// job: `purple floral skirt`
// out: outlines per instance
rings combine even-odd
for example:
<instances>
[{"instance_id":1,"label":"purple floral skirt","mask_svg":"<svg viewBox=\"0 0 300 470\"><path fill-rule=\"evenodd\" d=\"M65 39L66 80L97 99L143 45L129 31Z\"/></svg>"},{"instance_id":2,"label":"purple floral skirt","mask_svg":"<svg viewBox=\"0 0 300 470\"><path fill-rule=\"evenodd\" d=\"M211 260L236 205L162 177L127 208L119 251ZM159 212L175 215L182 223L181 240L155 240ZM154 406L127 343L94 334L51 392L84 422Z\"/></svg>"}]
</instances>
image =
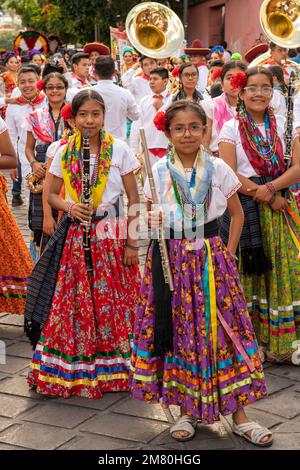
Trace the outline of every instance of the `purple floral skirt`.
<instances>
[{"instance_id":1,"label":"purple floral skirt","mask_svg":"<svg viewBox=\"0 0 300 470\"><path fill-rule=\"evenodd\" d=\"M205 315L205 304L203 276L207 253L205 246L195 248L188 240L170 240L170 260L174 283L174 292L172 296L173 326L173 352L159 357L153 355L154 340L155 310L151 268L152 247L148 254L135 322L134 343L131 362L131 393L133 398L150 402L158 402L161 398L164 405L180 405L184 412L197 418L205 424L211 424L220 419L220 415L226 415L267 396L266 386L256 338L246 306L235 260L218 236L209 240L211 252L216 294L217 308L233 334L240 342L254 367L251 372L243 356L217 319L217 343L214 351L212 328L207 329L207 319Z\"/></svg>"}]
</instances>

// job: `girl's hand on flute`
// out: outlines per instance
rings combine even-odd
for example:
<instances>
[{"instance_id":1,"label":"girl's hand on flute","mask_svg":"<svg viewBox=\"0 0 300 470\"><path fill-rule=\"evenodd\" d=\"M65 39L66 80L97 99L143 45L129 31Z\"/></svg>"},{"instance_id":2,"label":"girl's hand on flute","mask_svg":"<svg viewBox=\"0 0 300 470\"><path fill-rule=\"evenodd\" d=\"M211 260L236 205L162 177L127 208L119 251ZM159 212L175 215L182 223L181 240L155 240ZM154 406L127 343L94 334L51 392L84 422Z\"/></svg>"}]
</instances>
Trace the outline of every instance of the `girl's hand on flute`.
<instances>
[{"instance_id":1,"label":"girl's hand on flute","mask_svg":"<svg viewBox=\"0 0 300 470\"><path fill-rule=\"evenodd\" d=\"M153 229L157 229L162 225L163 219L163 213L160 207L159 206L157 210L152 210L148 212L148 224L149 228Z\"/></svg>"},{"instance_id":2,"label":"girl's hand on flute","mask_svg":"<svg viewBox=\"0 0 300 470\"><path fill-rule=\"evenodd\" d=\"M76 219L77 219L82 222L91 222L92 214L93 214L93 210L90 206L86 204L78 203L79 204L74 204L71 210L71 216Z\"/></svg>"}]
</instances>

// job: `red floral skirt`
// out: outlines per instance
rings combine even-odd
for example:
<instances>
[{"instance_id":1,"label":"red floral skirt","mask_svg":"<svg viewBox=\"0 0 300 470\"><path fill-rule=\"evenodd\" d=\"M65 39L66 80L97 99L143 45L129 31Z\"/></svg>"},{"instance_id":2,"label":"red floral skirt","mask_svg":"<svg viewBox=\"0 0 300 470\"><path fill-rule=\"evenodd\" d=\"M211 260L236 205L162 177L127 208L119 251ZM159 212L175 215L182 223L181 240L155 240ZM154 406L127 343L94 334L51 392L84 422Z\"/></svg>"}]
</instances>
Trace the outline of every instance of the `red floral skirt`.
<instances>
[{"instance_id":1,"label":"red floral skirt","mask_svg":"<svg viewBox=\"0 0 300 470\"><path fill-rule=\"evenodd\" d=\"M106 238L99 240L96 235L96 226L94 222L91 229L91 248L93 264L93 272L88 274L86 269L83 245L83 227L74 223L69 228L63 252L50 314L44 327L33 357L28 378L29 385L36 388L39 393L67 398L73 395L91 398L101 398L102 392L121 391L128 391L129 366L135 309L140 289L140 275L138 266L126 267L123 263L125 240Z\"/></svg>"}]
</instances>

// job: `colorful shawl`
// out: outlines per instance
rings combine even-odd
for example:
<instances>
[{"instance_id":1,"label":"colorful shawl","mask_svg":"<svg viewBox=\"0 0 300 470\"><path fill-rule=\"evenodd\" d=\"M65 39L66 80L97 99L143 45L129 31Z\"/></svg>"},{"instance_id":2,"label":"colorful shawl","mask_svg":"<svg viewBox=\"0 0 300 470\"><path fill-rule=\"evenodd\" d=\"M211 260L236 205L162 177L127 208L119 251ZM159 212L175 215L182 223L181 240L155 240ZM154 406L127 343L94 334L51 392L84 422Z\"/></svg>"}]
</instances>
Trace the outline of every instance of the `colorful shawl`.
<instances>
[{"instance_id":1,"label":"colorful shawl","mask_svg":"<svg viewBox=\"0 0 300 470\"><path fill-rule=\"evenodd\" d=\"M80 202L82 191L82 136L79 130L75 134L68 138L68 141L63 151L61 163L64 183L67 191L70 196L75 203ZM98 166L98 173L96 176L95 181L91 189L91 193L94 210L101 204L102 198L106 185L109 174L114 142L114 137L102 130L100 132L100 138L101 146L97 157L99 165ZM95 164L97 166L97 160Z\"/></svg>"},{"instance_id":2,"label":"colorful shawl","mask_svg":"<svg viewBox=\"0 0 300 470\"><path fill-rule=\"evenodd\" d=\"M31 113L29 117L29 121L32 127L32 131L36 138L45 143L51 143L56 140L55 135L55 126L49 110L49 105L44 106L44 107L37 110ZM61 126L63 126L63 120L61 120ZM63 132L63 127L60 133L61 135Z\"/></svg>"},{"instance_id":3,"label":"colorful shawl","mask_svg":"<svg viewBox=\"0 0 300 470\"><path fill-rule=\"evenodd\" d=\"M278 136L276 118L268 108L265 114L265 120L266 137L264 137L248 112L244 110L238 114L237 118L239 122L239 129L243 148L250 162L256 173L260 176L266 176L277 177L284 173L286 169L283 147L281 140Z\"/></svg>"},{"instance_id":4,"label":"colorful shawl","mask_svg":"<svg viewBox=\"0 0 300 470\"><path fill-rule=\"evenodd\" d=\"M178 206L175 213L175 218L177 222L181 220L187 225L193 227L204 224L203 218L206 214L209 207L211 195L211 189L213 170L213 164L209 156L201 146L195 160L190 181L186 181L186 173L181 161L173 146L170 145L167 156L167 167L169 171L169 177L163 193L163 203L170 208Z\"/></svg>"},{"instance_id":5,"label":"colorful shawl","mask_svg":"<svg viewBox=\"0 0 300 470\"><path fill-rule=\"evenodd\" d=\"M214 117L216 130L218 134L220 133L224 123L235 117L235 116L231 108L226 95L224 92L221 96L214 98L213 103L214 101Z\"/></svg>"},{"instance_id":6,"label":"colorful shawl","mask_svg":"<svg viewBox=\"0 0 300 470\"><path fill-rule=\"evenodd\" d=\"M2 78L5 85L5 94L6 96L10 96L13 91L17 86L17 82L15 76L9 71L2 73Z\"/></svg>"}]
</instances>

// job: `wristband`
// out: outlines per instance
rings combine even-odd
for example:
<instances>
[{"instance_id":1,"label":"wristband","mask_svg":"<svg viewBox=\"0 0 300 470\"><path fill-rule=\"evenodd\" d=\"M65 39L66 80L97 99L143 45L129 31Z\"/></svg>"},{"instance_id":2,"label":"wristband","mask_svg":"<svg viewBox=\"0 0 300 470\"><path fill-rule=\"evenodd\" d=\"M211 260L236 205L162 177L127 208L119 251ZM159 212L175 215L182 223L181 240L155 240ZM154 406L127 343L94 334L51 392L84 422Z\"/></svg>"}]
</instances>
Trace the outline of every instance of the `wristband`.
<instances>
[{"instance_id":1,"label":"wristband","mask_svg":"<svg viewBox=\"0 0 300 470\"><path fill-rule=\"evenodd\" d=\"M126 247L136 251L140 250L139 249L139 247L135 247L126 243Z\"/></svg>"},{"instance_id":2,"label":"wristband","mask_svg":"<svg viewBox=\"0 0 300 470\"><path fill-rule=\"evenodd\" d=\"M36 160L32 160L30 163L31 168L33 168L33 164L36 163L40 163Z\"/></svg>"},{"instance_id":3,"label":"wristband","mask_svg":"<svg viewBox=\"0 0 300 470\"><path fill-rule=\"evenodd\" d=\"M74 220L73 216L71 214L72 207L76 204L74 203L68 203L68 207L66 212L67 212L68 217L72 220Z\"/></svg>"},{"instance_id":4,"label":"wristband","mask_svg":"<svg viewBox=\"0 0 300 470\"><path fill-rule=\"evenodd\" d=\"M273 194L271 199L268 204L271 206L272 206L275 201L276 197L276 194Z\"/></svg>"},{"instance_id":5,"label":"wristband","mask_svg":"<svg viewBox=\"0 0 300 470\"><path fill-rule=\"evenodd\" d=\"M266 184L267 189L272 195L276 194L276 190L274 186L271 182L267 183Z\"/></svg>"}]
</instances>

